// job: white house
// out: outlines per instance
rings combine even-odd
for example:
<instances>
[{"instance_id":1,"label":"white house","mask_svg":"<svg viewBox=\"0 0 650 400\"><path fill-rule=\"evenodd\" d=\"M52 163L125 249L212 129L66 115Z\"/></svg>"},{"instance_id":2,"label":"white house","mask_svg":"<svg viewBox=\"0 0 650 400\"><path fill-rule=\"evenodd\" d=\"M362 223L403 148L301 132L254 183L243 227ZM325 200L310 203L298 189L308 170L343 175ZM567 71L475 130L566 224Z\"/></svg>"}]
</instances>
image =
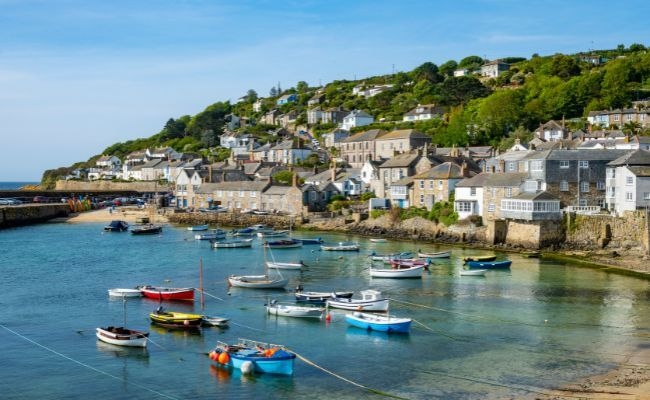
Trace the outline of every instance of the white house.
<instances>
[{"instance_id":1,"label":"white house","mask_svg":"<svg viewBox=\"0 0 650 400\"><path fill-rule=\"evenodd\" d=\"M365 112L361 110L354 110L344 117L342 122L340 126L341 129L349 130L355 127L365 126L374 123L374 117Z\"/></svg>"},{"instance_id":2,"label":"white house","mask_svg":"<svg viewBox=\"0 0 650 400\"><path fill-rule=\"evenodd\" d=\"M444 110L442 107L431 104L427 105L419 105L413 109L403 115L403 121L414 121L429 120L435 118L440 118L444 114Z\"/></svg>"},{"instance_id":3,"label":"white house","mask_svg":"<svg viewBox=\"0 0 650 400\"><path fill-rule=\"evenodd\" d=\"M626 211L632 211L650 206L650 151L644 150L636 150L614 160L607 164L606 173L606 205L609 210L620 214Z\"/></svg>"}]
</instances>

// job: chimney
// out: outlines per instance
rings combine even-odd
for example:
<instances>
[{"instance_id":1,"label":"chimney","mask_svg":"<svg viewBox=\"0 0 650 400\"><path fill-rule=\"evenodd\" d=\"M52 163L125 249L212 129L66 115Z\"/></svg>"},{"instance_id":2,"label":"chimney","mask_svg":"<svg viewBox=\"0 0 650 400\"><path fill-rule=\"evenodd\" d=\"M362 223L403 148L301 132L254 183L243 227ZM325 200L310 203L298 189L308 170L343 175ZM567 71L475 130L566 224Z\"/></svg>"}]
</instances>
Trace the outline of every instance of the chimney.
<instances>
[{"instance_id":1,"label":"chimney","mask_svg":"<svg viewBox=\"0 0 650 400\"><path fill-rule=\"evenodd\" d=\"M463 161L461 165L460 173L462 177L466 177L467 171L467 165L466 161Z\"/></svg>"},{"instance_id":2,"label":"chimney","mask_svg":"<svg viewBox=\"0 0 650 400\"><path fill-rule=\"evenodd\" d=\"M331 170L331 181L334 182L335 182L336 178L336 164L334 164L332 169Z\"/></svg>"},{"instance_id":3,"label":"chimney","mask_svg":"<svg viewBox=\"0 0 650 400\"><path fill-rule=\"evenodd\" d=\"M226 180L226 171L224 170L222 170L221 177L221 182L225 182Z\"/></svg>"},{"instance_id":4,"label":"chimney","mask_svg":"<svg viewBox=\"0 0 650 400\"><path fill-rule=\"evenodd\" d=\"M293 173L292 176L292 186L294 187L298 187L297 181L298 183L297 174L298 173Z\"/></svg>"}]
</instances>

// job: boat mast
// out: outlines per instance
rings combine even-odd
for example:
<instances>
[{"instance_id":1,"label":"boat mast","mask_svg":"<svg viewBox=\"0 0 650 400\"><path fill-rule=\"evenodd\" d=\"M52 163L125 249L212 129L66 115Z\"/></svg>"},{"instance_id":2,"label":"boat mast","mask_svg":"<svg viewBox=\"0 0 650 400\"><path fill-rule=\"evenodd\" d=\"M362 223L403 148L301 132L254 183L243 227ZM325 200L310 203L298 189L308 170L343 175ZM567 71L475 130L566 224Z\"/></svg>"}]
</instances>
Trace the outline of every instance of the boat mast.
<instances>
[{"instance_id":1,"label":"boat mast","mask_svg":"<svg viewBox=\"0 0 650 400\"><path fill-rule=\"evenodd\" d=\"M203 280L203 271L202 258L200 258L200 267L199 276L200 280L199 284L199 288L201 296L200 299L201 305L201 309L203 312L204 308L204 299Z\"/></svg>"}]
</instances>

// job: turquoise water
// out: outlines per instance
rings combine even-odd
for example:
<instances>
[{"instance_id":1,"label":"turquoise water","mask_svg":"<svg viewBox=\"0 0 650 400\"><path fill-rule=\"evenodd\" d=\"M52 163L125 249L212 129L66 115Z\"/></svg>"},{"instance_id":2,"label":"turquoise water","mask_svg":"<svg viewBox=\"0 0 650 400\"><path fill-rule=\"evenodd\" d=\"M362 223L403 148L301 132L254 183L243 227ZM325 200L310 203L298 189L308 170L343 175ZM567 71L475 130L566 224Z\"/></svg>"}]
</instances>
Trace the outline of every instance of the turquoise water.
<instances>
[{"instance_id":1,"label":"turquoise water","mask_svg":"<svg viewBox=\"0 0 650 400\"><path fill-rule=\"evenodd\" d=\"M276 261L305 261L307 269L283 272L292 279L286 291L259 291L227 287L226 278L229 274L260 273L264 255L259 243L251 249L210 249L208 242L197 242L184 227L165 226L162 236L137 236L124 233L102 233L102 224L60 224L34 226L0 231L0 309L0 391L2 399L107 398L154 399L274 398L281 399L375 398L379 396L297 359L293 377L260 376L248 377L212 366L206 354L218 340L229 342L241 337L284 344L306 359L358 385L408 399L477 399L533 396L582 377L604 372L644 345L650 332L649 281L509 254L513 262L511 271L490 271L486 277L459 277L462 257L486 252L453 248L451 260L440 260L422 280L375 280L368 278L368 254L402 250L441 251L444 247L412 242L370 243L361 238L319 233L326 241L359 240L363 249L358 253L319 252L317 245L272 252ZM271 298L290 302L293 288L299 284L317 291L378 289L391 299L391 314L415 318L410 335L371 333L345 325L342 314L333 312L331 323L266 316L263 304ZM198 334L168 331L149 324L148 315L159 303L149 300L110 300L106 289L143 284L198 287L200 263L203 267L206 313L231 317L229 329L205 328ZM124 349L98 343L93 333L96 326L124 324L125 308L128 327L150 330L152 341L147 349ZM167 303L167 309L201 312L198 294L195 304ZM315 236L298 232L295 236Z\"/></svg>"}]
</instances>

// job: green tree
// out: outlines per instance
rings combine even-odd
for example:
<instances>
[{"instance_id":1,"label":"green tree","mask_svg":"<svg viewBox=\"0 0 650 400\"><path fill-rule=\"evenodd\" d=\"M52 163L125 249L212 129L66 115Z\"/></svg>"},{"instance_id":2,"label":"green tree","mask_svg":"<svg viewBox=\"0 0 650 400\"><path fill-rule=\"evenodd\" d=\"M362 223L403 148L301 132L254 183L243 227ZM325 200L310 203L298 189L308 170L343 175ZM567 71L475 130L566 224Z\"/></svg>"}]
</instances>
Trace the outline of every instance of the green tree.
<instances>
[{"instance_id":1,"label":"green tree","mask_svg":"<svg viewBox=\"0 0 650 400\"><path fill-rule=\"evenodd\" d=\"M309 87L306 81L299 81L296 86L296 89L298 93L304 93L308 91Z\"/></svg>"},{"instance_id":2,"label":"green tree","mask_svg":"<svg viewBox=\"0 0 650 400\"><path fill-rule=\"evenodd\" d=\"M218 102L209 106L203 111L195 115L190 121L187 127L187 132L196 139L201 140L205 132L211 130L214 135L218 135L222 130L224 123L224 116L230 113L231 109L229 102Z\"/></svg>"},{"instance_id":3,"label":"green tree","mask_svg":"<svg viewBox=\"0 0 650 400\"><path fill-rule=\"evenodd\" d=\"M446 77L452 77L454 73L455 70L458 69L458 63L454 60L450 60L439 66L438 72L442 75Z\"/></svg>"},{"instance_id":4,"label":"green tree","mask_svg":"<svg viewBox=\"0 0 650 400\"><path fill-rule=\"evenodd\" d=\"M284 170L276 173L272 175L273 182L282 185L290 185L292 184L294 172L289 170Z\"/></svg>"},{"instance_id":5,"label":"green tree","mask_svg":"<svg viewBox=\"0 0 650 400\"><path fill-rule=\"evenodd\" d=\"M480 68L484 63L484 61L482 57L477 56L473 55L474 56L470 56L463 58L460 62L459 61L458 68L462 68L466 69L473 70Z\"/></svg>"},{"instance_id":6,"label":"green tree","mask_svg":"<svg viewBox=\"0 0 650 400\"><path fill-rule=\"evenodd\" d=\"M429 62L426 62L421 65L417 67L413 70L411 74L414 81L418 82L423 80L428 82L432 84L436 83L442 80L440 75L438 71L438 67L433 63Z\"/></svg>"},{"instance_id":7,"label":"green tree","mask_svg":"<svg viewBox=\"0 0 650 400\"><path fill-rule=\"evenodd\" d=\"M258 95L256 91L252 89L250 89L247 91L246 100L248 103L252 103L256 101L258 99Z\"/></svg>"},{"instance_id":8,"label":"green tree","mask_svg":"<svg viewBox=\"0 0 650 400\"><path fill-rule=\"evenodd\" d=\"M444 80L440 86L440 90L441 102L445 105L455 106L467 103L469 101L476 98L484 97L490 94L490 89L485 86L476 78L472 76L462 76L460 77L450 77Z\"/></svg>"}]
</instances>

